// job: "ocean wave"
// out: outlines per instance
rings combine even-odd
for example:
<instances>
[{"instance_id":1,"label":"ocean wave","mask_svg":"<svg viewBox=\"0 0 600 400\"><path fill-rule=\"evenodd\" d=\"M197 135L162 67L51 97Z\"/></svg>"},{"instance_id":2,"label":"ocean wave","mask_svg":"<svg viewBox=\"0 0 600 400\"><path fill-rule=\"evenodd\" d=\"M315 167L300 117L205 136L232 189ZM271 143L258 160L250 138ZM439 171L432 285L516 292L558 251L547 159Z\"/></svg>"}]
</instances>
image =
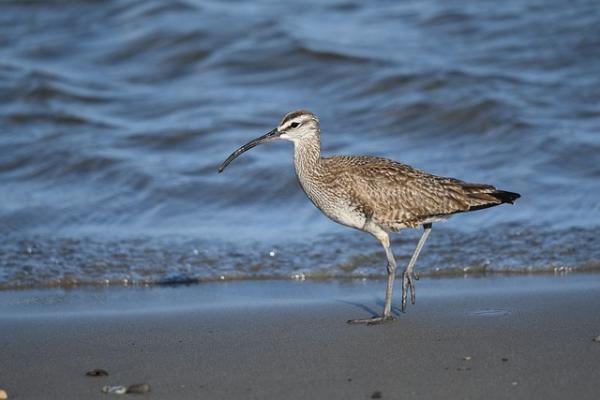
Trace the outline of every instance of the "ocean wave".
<instances>
[{"instance_id":1,"label":"ocean wave","mask_svg":"<svg viewBox=\"0 0 600 400\"><path fill-rule=\"evenodd\" d=\"M36 287L91 285L137 285L178 284L214 281L281 279L299 280L348 279L381 279L385 277L385 255L375 241L362 234L323 235L307 242L282 239L268 243L240 243L181 237L134 237L99 241L96 237L58 238L43 236L23 239L13 232L0 248L0 289ZM599 229L527 230L505 226L500 230L467 234L446 229L437 229L420 259L417 271L424 276L473 276L488 274L568 273L582 271L600 271ZM407 262L418 237L394 237L392 244L400 266Z\"/></svg>"}]
</instances>

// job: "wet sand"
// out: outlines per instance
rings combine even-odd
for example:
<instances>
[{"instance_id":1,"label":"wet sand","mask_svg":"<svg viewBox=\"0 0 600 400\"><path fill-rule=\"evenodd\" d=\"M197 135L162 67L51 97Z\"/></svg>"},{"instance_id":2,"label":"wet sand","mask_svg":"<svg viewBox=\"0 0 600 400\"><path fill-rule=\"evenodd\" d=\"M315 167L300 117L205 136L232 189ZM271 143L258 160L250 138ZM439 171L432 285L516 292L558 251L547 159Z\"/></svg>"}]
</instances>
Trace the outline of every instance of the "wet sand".
<instances>
[{"instance_id":1,"label":"wet sand","mask_svg":"<svg viewBox=\"0 0 600 400\"><path fill-rule=\"evenodd\" d=\"M107 399L121 396L101 393L103 385L150 384L150 393L122 396L153 399L455 399L560 399L564 398L597 399L600 392L600 343L592 341L600 332L600 275L575 274L568 276L502 277L458 279L424 279L418 282L417 303L392 323L379 326L355 326L344 323L347 318L366 317L381 308L384 282L244 282L160 288L82 289L0 292L0 388L7 390L10 399ZM108 377L87 378L84 372L97 368L106 369Z\"/></svg>"}]
</instances>

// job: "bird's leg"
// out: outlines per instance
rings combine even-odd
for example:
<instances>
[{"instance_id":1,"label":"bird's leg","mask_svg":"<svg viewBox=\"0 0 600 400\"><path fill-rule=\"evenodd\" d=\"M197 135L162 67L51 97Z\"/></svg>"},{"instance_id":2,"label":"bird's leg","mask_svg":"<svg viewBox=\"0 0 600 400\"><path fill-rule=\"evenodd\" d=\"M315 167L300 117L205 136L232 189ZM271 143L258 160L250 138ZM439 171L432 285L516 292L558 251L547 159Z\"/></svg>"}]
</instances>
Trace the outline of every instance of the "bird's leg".
<instances>
[{"instance_id":1,"label":"bird's leg","mask_svg":"<svg viewBox=\"0 0 600 400\"><path fill-rule=\"evenodd\" d=\"M411 258L409 263L403 272L402 276L403 280L402 293L402 311L404 312L406 308L407 293L410 288L411 298L411 303L414 304L415 302L415 286L413 281L418 279L415 275L413 271L414 266L421 250L427 239L431 230L432 224L428 223L423 225L424 229L423 233Z\"/></svg>"},{"instance_id":2,"label":"bird's leg","mask_svg":"<svg viewBox=\"0 0 600 400\"><path fill-rule=\"evenodd\" d=\"M371 325L393 320L391 312L392 295L396 269L396 262L390 246L389 238L388 234L381 230L376 236L382 244L385 250L388 263L387 268L388 275L386 292L384 308L382 316L366 319L361 319L349 320L346 322L353 324L365 323Z\"/></svg>"},{"instance_id":3,"label":"bird's leg","mask_svg":"<svg viewBox=\"0 0 600 400\"><path fill-rule=\"evenodd\" d=\"M386 291L384 307L383 317L386 318L392 319L391 308L393 288L397 266L388 240L384 245L385 250L388 262L387 266L387 270L388 274Z\"/></svg>"}]
</instances>

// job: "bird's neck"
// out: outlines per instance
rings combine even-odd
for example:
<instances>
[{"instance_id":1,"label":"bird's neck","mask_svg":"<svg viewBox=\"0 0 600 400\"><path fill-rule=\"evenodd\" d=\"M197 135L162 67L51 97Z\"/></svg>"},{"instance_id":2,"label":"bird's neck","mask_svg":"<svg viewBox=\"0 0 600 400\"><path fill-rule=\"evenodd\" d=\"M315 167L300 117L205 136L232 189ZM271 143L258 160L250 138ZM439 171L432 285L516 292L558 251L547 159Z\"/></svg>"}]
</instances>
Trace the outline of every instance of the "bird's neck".
<instances>
[{"instance_id":1,"label":"bird's neck","mask_svg":"<svg viewBox=\"0 0 600 400\"><path fill-rule=\"evenodd\" d=\"M321 159L320 150L320 135L314 135L298 141L294 142L294 162L297 175L300 177L305 174L310 174L316 172L319 167L319 163Z\"/></svg>"}]
</instances>

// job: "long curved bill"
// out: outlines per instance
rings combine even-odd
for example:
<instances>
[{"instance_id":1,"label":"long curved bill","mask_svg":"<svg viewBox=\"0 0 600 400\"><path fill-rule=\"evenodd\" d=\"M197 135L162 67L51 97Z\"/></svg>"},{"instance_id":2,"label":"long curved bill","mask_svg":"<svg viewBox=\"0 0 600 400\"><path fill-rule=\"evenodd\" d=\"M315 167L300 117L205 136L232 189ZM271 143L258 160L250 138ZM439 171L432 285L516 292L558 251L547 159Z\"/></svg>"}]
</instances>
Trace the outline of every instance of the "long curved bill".
<instances>
[{"instance_id":1,"label":"long curved bill","mask_svg":"<svg viewBox=\"0 0 600 400\"><path fill-rule=\"evenodd\" d=\"M218 172L220 173L236 158L243 153L257 146L258 145L272 141L277 140L282 133L275 128L273 130L262 136L257 138L242 146L232 153L219 167Z\"/></svg>"}]
</instances>

